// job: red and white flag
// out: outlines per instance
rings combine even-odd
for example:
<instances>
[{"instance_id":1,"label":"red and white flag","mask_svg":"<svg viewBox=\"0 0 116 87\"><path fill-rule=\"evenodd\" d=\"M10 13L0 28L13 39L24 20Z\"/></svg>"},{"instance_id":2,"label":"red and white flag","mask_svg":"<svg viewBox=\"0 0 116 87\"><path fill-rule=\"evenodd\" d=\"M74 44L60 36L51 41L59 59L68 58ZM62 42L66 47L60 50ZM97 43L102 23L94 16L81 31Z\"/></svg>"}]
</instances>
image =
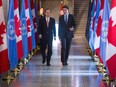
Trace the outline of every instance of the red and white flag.
<instances>
[{"instance_id":1,"label":"red and white flag","mask_svg":"<svg viewBox=\"0 0 116 87\"><path fill-rule=\"evenodd\" d=\"M6 32L6 28L4 18L3 9L2 4L2 0L0 0L0 74L9 70L9 63L8 56L7 43Z\"/></svg>"},{"instance_id":2,"label":"red and white flag","mask_svg":"<svg viewBox=\"0 0 116 87\"><path fill-rule=\"evenodd\" d=\"M112 0L111 8L110 17L109 23L108 36L108 40L107 51L106 58L106 62L110 76L110 80L111 78L112 80L116 78L116 0Z\"/></svg>"},{"instance_id":3,"label":"red and white flag","mask_svg":"<svg viewBox=\"0 0 116 87\"><path fill-rule=\"evenodd\" d=\"M101 63L103 63L101 58L100 55L100 36L101 30L102 20L103 10L104 4L104 0L101 0L100 14L99 15L97 29L96 31L97 37L95 40L96 49L95 50L97 55L100 60Z\"/></svg>"},{"instance_id":4,"label":"red and white flag","mask_svg":"<svg viewBox=\"0 0 116 87\"><path fill-rule=\"evenodd\" d=\"M28 51L31 51L32 49L32 39L31 30L30 21L29 8L28 1L30 0L24 0L25 2L25 8L26 20L27 26L28 38Z\"/></svg>"},{"instance_id":5,"label":"red and white flag","mask_svg":"<svg viewBox=\"0 0 116 87\"><path fill-rule=\"evenodd\" d=\"M63 5L63 1L61 1L60 6L60 16L63 15L63 10L62 9Z\"/></svg>"},{"instance_id":6,"label":"red and white flag","mask_svg":"<svg viewBox=\"0 0 116 87\"><path fill-rule=\"evenodd\" d=\"M32 15L34 28L35 34L36 46L38 43L38 39L37 26L37 22L35 13L34 2L35 4L34 0L31 0L31 5Z\"/></svg>"},{"instance_id":7,"label":"red and white flag","mask_svg":"<svg viewBox=\"0 0 116 87\"><path fill-rule=\"evenodd\" d=\"M16 35L17 49L18 55L18 59L19 61L22 57L23 59L23 51L22 38L21 29L20 24L19 11L18 4L18 0L14 0L14 17L15 27Z\"/></svg>"}]
</instances>

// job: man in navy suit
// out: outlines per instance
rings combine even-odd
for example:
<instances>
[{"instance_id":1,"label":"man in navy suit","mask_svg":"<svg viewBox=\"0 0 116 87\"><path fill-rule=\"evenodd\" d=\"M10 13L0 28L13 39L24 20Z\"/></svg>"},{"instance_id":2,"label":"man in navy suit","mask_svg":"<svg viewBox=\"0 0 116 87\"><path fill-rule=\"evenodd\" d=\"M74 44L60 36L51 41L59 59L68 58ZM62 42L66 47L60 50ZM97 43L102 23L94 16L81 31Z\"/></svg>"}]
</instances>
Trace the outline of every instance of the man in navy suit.
<instances>
[{"instance_id":1,"label":"man in navy suit","mask_svg":"<svg viewBox=\"0 0 116 87\"><path fill-rule=\"evenodd\" d=\"M61 42L61 60L63 66L64 64L64 66L69 64L67 63L70 49L72 38L74 37L74 33L73 35L75 28L76 24L75 23L74 16L70 14L69 15L69 10L68 6L64 5L62 9L63 9L63 13L65 13L63 15L59 17L59 35L58 33L59 37L59 38Z\"/></svg>"},{"instance_id":2,"label":"man in navy suit","mask_svg":"<svg viewBox=\"0 0 116 87\"><path fill-rule=\"evenodd\" d=\"M50 9L46 9L45 12L45 17L42 17L39 22L39 31L38 29L39 33L39 37L41 40L41 50L43 59L42 62L44 64L47 58L47 66L50 66L50 61L52 53L52 44L53 38L56 39L56 32L55 23L55 19L51 17L50 16L50 11L51 13ZM48 48L47 50L47 54L46 52L46 48Z\"/></svg>"}]
</instances>

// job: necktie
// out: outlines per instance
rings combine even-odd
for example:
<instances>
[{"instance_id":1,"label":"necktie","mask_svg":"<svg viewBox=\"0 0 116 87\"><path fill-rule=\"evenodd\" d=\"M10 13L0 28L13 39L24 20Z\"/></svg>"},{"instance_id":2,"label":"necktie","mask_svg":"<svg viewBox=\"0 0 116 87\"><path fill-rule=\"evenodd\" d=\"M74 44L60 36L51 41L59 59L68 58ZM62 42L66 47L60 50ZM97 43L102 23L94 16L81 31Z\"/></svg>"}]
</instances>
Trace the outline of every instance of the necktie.
<instances>
[{"instance_id":1,"label":"necktie","mask_svg":"<svg viewBox=\"0 0 116 87\"><path fill-rule=\"evenodd\" d=\"M49 19L47 17L46 24L47 22L47 27L49 27Z\"/></svg>"},{"instance_id":2,"label":"necktie","mask_svg":"<svg viewBox=\"0 0 116 87\"><path fill-rule=\"evenodd\" d=\"M65 21L67 25L67 20L68 22L67 18L67 15L65 15Z\"/></svg>"}]
</instances>

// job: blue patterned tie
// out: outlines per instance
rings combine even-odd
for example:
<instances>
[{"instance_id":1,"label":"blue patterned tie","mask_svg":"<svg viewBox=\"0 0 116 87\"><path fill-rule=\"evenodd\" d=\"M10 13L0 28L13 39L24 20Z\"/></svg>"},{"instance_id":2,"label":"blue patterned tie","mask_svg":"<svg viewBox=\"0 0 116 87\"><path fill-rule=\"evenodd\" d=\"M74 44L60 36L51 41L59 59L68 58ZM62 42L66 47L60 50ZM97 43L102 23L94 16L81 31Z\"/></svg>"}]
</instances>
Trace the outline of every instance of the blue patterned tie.
<instances>
[{"instance_id":1,"label":"blue patterned tie","mask_svg":"<svg viewBox=\"0 0 116 87\"><path fill-rule=\"evenodd\" d=\"M67 23L67 15L66 14L64 18L65 18L66 25Z\"/></svg>"}]
</instances>

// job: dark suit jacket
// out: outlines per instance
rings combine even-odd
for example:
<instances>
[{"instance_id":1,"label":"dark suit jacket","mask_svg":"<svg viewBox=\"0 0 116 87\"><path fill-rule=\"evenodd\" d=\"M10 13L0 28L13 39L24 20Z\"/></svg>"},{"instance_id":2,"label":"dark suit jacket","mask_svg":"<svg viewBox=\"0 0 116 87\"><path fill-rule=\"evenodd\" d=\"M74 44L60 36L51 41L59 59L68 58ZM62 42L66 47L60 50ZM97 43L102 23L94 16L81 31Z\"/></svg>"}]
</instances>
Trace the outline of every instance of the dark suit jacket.
<instances>
[{"instance_id":1,"label":"dark suit jacket","mask_svg":"<svg viewBox=\"0 0 116 87\"><path fill-rule=\"evenodd\" d=\"M42 35L42 40L49 40L47 39L52 40L53 40L53 34L55 38L56 35L56 31L55 24L55 19L51 17L50 18L49 23L49 27L47 28L46 18L44 17L42 17L39 21L39 26L38 33Z\"/></svg>"},{"instance_id":2,"label":"dark suit jacket","mask_svg":"<svg viewBox=\"0 0 116 87\"><path fill-rule=\"evenodd\" d=\"M74 31L70 31L70 28L73 27L75 28L76 24L75 23L74 16L70 14L68 16L68 23L66 25L66 22L64 20L64 15L60 16L59 19L59 35L58 33L59 37L59 38L63 38L67 36L69 39L73 38L74 36Z\"/></svg>"}]
</instances>

